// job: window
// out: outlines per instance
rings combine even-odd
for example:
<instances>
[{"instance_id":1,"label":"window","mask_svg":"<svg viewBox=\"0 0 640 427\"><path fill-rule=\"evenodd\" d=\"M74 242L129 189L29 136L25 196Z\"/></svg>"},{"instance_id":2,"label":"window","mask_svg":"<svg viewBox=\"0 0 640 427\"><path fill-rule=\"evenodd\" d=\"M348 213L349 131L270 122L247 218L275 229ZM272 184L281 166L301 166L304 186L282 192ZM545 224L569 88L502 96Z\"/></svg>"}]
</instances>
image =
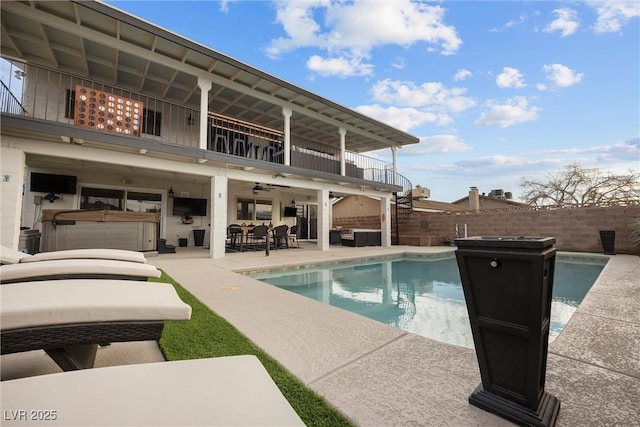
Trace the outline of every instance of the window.
<instances>
[{"instance_id":1,"label":"window","mask_svg":"<svg viewBox=\"0 0 640 427\"><path fill-rule=\"evenodd\" d=\"M80 209L91 209L124 210L124 206L125 194L124 190L117 190L98 188L83 187L81 191L81 202Z\"/></svg>"},{"instance_id":2,"label":"window","mask_svg":"<svg viewBox=\"0 0 640 427\"><path fill-rule=\"evenodd\" d=\"M270 221L272 218L272 202L267 200L243 199L238 199L237 204L237 220L260 221Z\"/></svg>"},{"instance_id":3,"label":"window","mask_svg":"<svg viewBox=\"0 0 640 427\"><path fill-rule=\"evenodd\" d=\"M147 193L128 191L126 198L126 210L131 212L161 213L161 207L162 195L160 194Z\"/></svg>"},{"instance_id":4,"label":"window","mask_svg":"<svg viewBox=\"0 0 640 427\"><path fill-rule=\"evenodd\" d=\"M64 117L67 118L74 119L75 101L75 90L67 89L66 91Z\"/></svg>"},{"instance_id":5,"label":"window","mask_svg":"<svg viewBox=\"0 0 640 427\"><path fill-rule=\"evenodd\" d=\"M256 220L272 220L272 201L256 200Z\"/></svg>"},{"instance_id":6,"label":"window","mask_svg":"<svg viewBox=\"0 0 640 427\"><path fill-rule=\"evenodd\" d=\"M161 131L162 113L144 108L143 119L142 132L148 134L157 136L161 136Z\"/></svg>"},{"instance_id":7,"label":"window","mask_svg":"<svg viewBox=\"0 0 640 427\"><path fill-rule=\"evenodd\" d=\"M238 199L237 206L237 220L254 220L254 213L255 209L254 200L248 199Z\"/></svg>"},{"instance_id":8,"label":"window","mask_svg":"<svg viewBox=\"0 0 640 427\"><path fill-rule=\"evenodd\" d=\"M81 202L80 209L100 209L115 210L133 212L160 213L161 211L162 194L129 191L114 189L99 188L83 187L81 191Z\"/></svg>"}]
</instances>

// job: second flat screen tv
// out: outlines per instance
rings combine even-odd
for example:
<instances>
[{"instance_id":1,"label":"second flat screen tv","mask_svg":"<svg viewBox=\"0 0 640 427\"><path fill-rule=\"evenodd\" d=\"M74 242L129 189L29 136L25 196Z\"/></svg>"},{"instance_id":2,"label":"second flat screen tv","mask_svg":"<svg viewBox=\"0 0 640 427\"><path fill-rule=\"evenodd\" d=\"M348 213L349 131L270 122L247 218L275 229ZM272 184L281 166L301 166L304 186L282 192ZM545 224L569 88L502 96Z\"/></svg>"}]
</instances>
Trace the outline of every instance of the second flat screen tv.
<instances>
[{"instance_id":1,"label":"second flat screen tv","mask_svg":"<svg viewBox=\"0 0 640 427\"><path fill-rule=\"evenodd\" d=\"M284 207L283 217L296 217L297 215L297 208L295 207Z\"/></svg>"},{"instance_id":2,"label":"second flat screen tv","mask_svg":"<svg viewBox=\"0 0 640 427\"><path fill-rule=\"evenodd\" d=\"M173 215L179 216L183 216L187 215L192 216L207 216L207 199L191 198L173 198Z\"/></svg>"}]
</instances>

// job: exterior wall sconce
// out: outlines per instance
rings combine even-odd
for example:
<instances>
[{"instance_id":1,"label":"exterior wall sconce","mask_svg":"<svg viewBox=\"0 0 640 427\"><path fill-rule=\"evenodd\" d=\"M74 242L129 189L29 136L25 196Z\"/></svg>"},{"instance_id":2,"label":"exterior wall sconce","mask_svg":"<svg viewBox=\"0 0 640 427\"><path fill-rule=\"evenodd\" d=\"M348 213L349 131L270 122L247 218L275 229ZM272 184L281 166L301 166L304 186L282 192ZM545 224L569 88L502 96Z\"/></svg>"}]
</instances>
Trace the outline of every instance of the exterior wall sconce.
<instances>
[{"instance_id":1,"label":"exterior wall sconce","mask_svg":"<svg viewBox=\"0 0 640 427\"><path fill-rule=\"evenodd\" d=\"M59 195L52 192L42 197L52 203L56 200L60 199L61 198L60 195Z\"/></svg>"},{"instance_id":2,"label":"exterior wall sconce","mask_svg":"<svg viewBox=\"0 0 640 427\"><path fill-rule=\"evenodd\" d=\"M174 194L175 194L172 188L171 186L167 193L169 198L174 198Z\"/></svg>"},{"instance_id":3,"label":"exterior wall sconce","mask_svg":"<svg viewBox=\"0 0 640 427\"><path fill-rule=\"evenodd\" d=\"M191 113L190 113L187 119L187 125L189 126L193 126L195 123L195 121Z\"/></svg>"}]
</instances>

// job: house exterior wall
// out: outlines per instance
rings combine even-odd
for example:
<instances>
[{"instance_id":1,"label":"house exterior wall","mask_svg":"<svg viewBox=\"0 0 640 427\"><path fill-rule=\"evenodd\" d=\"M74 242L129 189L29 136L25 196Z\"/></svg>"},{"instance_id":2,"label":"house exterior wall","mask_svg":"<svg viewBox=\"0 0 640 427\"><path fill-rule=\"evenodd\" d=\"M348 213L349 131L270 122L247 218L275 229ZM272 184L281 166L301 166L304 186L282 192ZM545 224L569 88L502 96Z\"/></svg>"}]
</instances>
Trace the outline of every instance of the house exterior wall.
<instances>
[{"instance_id":1,"label":"house exterior wall","mask_svg":"<svg viewBox=\"0 0 640 427\"><path fill-rule=\"evenodd\" d=\"M337 218L345 218L367 216L378 216L380 211L380 201L366 196L354 195L345 197L341 200L333 205L332 209L334 221L335 222Z\"/></svg>"},{"instance_id":2,"label":"house exterior wall","mask_svg":"<svg viewBox=\"0 0 640 427\"><path fill-rule=\"evenodd\" d=\"M640 253L640 247L634 246L631 239L632 227L631 223L634 218L640 218L640 206L635 206L616 207L572 208L552 210L515 209L496 211L466 212L461 214L439 213L413 213L411 218L399 226L400 244L407 245L420 245L428 241L427 237L431 236L431 244L440 244L455 239L455 228L458 223L459 235L463 237L465 223L470 236L548 236L556 238L556 247L560 250L571 250L595 252L602 252L599 230L616 230L615 250L620 253Z\"/></svg>"},{"instance_id":3,"label":"house exterior wall","mask_svg":"<svg viewBox=\"0 0 640 427\"><path fill-rule=\"evenodd\" d=\"M479 196L479 209L483 210L498 209L520 209L521 206L514 204L510 203L509 201L485 196ZM473 210L475 209L472 205L468 197L457 202L451 203L466 209Z\"/></svg>"}]
</instances>

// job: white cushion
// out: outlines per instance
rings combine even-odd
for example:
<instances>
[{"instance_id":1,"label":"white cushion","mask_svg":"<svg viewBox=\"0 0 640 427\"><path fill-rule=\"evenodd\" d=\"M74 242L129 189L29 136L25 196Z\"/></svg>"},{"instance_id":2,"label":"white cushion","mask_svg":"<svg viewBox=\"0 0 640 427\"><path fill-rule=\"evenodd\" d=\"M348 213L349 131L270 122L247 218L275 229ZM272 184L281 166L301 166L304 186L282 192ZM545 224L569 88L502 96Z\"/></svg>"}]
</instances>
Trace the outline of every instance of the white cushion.
<instances>
[{"instance_id":1,"label":"white cushion","mask_svg":"<svg viewBox=\"0 0 640 427\"><path fill-rule=\"evenodd\" d=\"M191 307L182 301L171 284L150 282L134 282L125 280L73 279L63 280L15 283L0 286L0 323L2 330L48 325L108 321L152 320L181 320L190 319Z\"/></svg>"},{"instance_id":2,"label":"white cushion","mask_svg":"<svg viewBox=\"0 0 640 427\"><path fill-rule=\"evenodd\" d=\"M26 263L22 263L0 266L0 281L10 281L72 274L77 275L100 275L104 276L109 275L131 276L151 278L149 277L157 278L161 276L160 270L150 264L143 264L135 262L95 259L61 259L55 260Z\"/></svg>"},{"instance_id":3,"label":"white cushion","mask_svg":"<svg viewBox=\"0 0 640 427\"><path fill-rule=\"evenodd\" d=\"M5 381L0 382L4 414L3 425L40 425L89 426L103 425L152 426L299 426L305 425L280 391L260 362L255 356L244 355L229 357L130 365L74 371ZM55 421L40 421L35 418L28 418L29 422L11 419L11 415L22 409L27 409L26 417L31 417L31 409L36 410L33 415L50 415L55 410Z\"/></svg>"},{"instance_id":4,"label":"white cushion","mask_svg":"<svg viewBox=\"0 0 640 427\"><path fill-rule=\"evenodd\" d=\"M14 250L4 246L0 246L0 263L5 264L14 264L20 262L23 258L31 256L29 254L23 253L19 251Z\"/></svg>"},{"instance_id":5,"label":"white cushion","mask_svg":"<svg viewBox=\"0 0 640 427\"><path fill-rule=\"evenodd\" d=\"M72 250L67 250L48 252L44 252L33 255L28 255L20 259L20 262L32 262L57 259L108 259L135 262L146 263L146 259L143 253L134 251L114 249L74 249Z\"/></svg>"}]
</instances>

